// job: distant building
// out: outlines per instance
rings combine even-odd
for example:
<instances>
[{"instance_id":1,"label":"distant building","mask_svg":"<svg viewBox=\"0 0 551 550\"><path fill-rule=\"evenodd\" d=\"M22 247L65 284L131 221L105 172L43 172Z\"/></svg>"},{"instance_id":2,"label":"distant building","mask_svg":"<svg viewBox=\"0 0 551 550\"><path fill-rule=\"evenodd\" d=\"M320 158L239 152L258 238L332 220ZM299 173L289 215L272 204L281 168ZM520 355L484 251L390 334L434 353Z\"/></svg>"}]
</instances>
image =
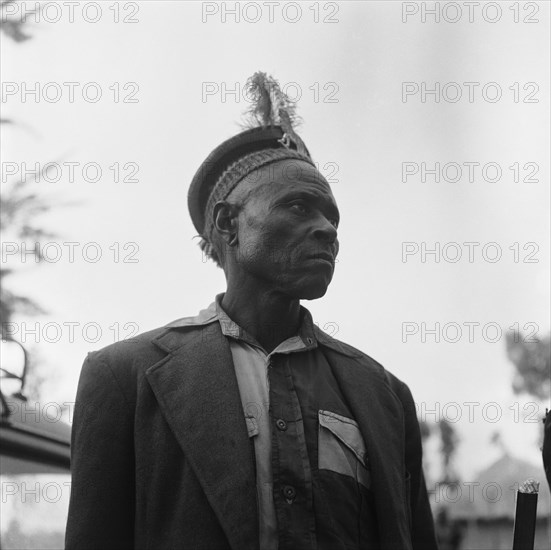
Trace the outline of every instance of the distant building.
<instances>
[{"instance_id":1,"label":"distant building","mask_svg":"<svg viewBox=\"0 0 551 550\"><path fill-rule=\"evenodd\" d=\"M516 506L516 495L519 484L530 478L540 481L537 515L535 550L549 550L551 546L551 496L542 465L538 466L505 454L501 458L480 473L471 481L461 481L449 484L436 484L430 494L431 504L436 517L442 509L446 509L444 516L451 525L460 528L463 534L461 545L454 547L464 550L498 550L503 549L510 550L512 546L514 521ZM441 548L453 548L444 541ZM450 531L450 527L441 529L444 534Z\"/></svg>"}]
</instances>

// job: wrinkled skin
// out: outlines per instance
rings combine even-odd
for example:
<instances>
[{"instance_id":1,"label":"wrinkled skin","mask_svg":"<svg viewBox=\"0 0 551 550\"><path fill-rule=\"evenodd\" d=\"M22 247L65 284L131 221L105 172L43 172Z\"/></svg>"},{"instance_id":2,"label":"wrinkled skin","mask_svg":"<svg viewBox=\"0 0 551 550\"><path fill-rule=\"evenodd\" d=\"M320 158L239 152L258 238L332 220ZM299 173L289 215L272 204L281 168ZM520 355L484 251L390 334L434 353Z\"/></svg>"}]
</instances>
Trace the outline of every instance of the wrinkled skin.
<instances>
[{"instance_id":1,"label":"wrinkled skin","mask_svg":"<svg viewBox=\"0 0 551 550\"><path fill-rule=\"evenodd\" d=\"M295 334L299 324L299 299L317 299L325 294L333 276L335 258L338 252L337 229L339 218L338 208L328 183L316 169L304 161L286 160L274 163L255 172L236 187L227 200L217 203L214 210L215 229L224 243L224 269L227 281L227 290L221 305L239 325L245 323L259 342L268 348ZM273 328L268 331L263 328L269 325Z\"/></svg>"}]
</instances>

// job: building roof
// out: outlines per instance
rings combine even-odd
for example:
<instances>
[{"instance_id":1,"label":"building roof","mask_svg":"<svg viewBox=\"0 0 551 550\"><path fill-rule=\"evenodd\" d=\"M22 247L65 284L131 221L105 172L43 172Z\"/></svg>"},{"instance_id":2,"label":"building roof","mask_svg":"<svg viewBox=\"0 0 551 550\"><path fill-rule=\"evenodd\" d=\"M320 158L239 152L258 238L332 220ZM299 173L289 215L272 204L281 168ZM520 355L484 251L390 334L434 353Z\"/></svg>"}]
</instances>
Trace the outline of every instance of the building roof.
<instances>
[{"instance_id":1,"label":"building roof","mask_svg":"<svg viewBox=\"0 0 551 550\"><path fill-rule=\"evenodd\" d=\"M446 506L450 518L465 519L495 520L500 519L514 519L516 508L516 495L519 485L531 477L540 483L540 490L538 498L537 517L549 517L551 509L551 496L544 472L543 465L535 465L504 453L501 458L482 471L471 481L460 481L458 485L446 486L442 484L429 496L434 509Z\"/></svg>"}]
</instances>

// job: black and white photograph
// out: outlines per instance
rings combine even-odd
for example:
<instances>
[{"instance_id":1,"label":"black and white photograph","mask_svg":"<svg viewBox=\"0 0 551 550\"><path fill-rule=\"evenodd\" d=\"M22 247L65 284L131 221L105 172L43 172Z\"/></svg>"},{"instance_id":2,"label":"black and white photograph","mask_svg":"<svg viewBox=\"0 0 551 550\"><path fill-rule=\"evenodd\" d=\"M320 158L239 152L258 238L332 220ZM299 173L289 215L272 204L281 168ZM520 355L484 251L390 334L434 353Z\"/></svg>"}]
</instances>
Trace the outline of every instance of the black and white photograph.
<instances>
[{"instance_id":1,"label":"black and white photograph","mask_svg":"<svg viewBox=\"0 0 551 550\"><path fill-rule=\"evenodd\" d=\"M1 353L0 372L0 549L13 550L548 550L551 546L551 425L550 128L551 8L550 1L370 1L0 0Z\"/></svg>"}]
</instances>

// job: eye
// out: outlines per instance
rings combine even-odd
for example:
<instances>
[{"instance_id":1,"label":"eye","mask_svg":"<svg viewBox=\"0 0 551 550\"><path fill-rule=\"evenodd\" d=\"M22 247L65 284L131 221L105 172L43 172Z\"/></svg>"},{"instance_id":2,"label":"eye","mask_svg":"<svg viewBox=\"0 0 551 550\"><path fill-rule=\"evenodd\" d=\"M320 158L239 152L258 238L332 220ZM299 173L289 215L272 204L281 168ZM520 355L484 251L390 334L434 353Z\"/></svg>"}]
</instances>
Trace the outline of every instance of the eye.
<instances>
[{"instance_id":1,"label":"eye","mask_svg":"<svg viewBox=\"0 0 551 550\"><path fill-rule=\"evenodd\" d=\"M297 202L290 205L290 208L296 211L301 214L305 214L308 213L309 209L308 208L305 204L301 202Z\"/></svg>"},{"instance_id":2,"label":"eye","mask_svg":"<svg viewBox=\"0 0 551 550\"><path fill-rule=\"evenodd\" d=\"M330 219L329 222L336 228L338 228L339 223L338 220L334 219Z\"/></svg>"}]
</instances>

